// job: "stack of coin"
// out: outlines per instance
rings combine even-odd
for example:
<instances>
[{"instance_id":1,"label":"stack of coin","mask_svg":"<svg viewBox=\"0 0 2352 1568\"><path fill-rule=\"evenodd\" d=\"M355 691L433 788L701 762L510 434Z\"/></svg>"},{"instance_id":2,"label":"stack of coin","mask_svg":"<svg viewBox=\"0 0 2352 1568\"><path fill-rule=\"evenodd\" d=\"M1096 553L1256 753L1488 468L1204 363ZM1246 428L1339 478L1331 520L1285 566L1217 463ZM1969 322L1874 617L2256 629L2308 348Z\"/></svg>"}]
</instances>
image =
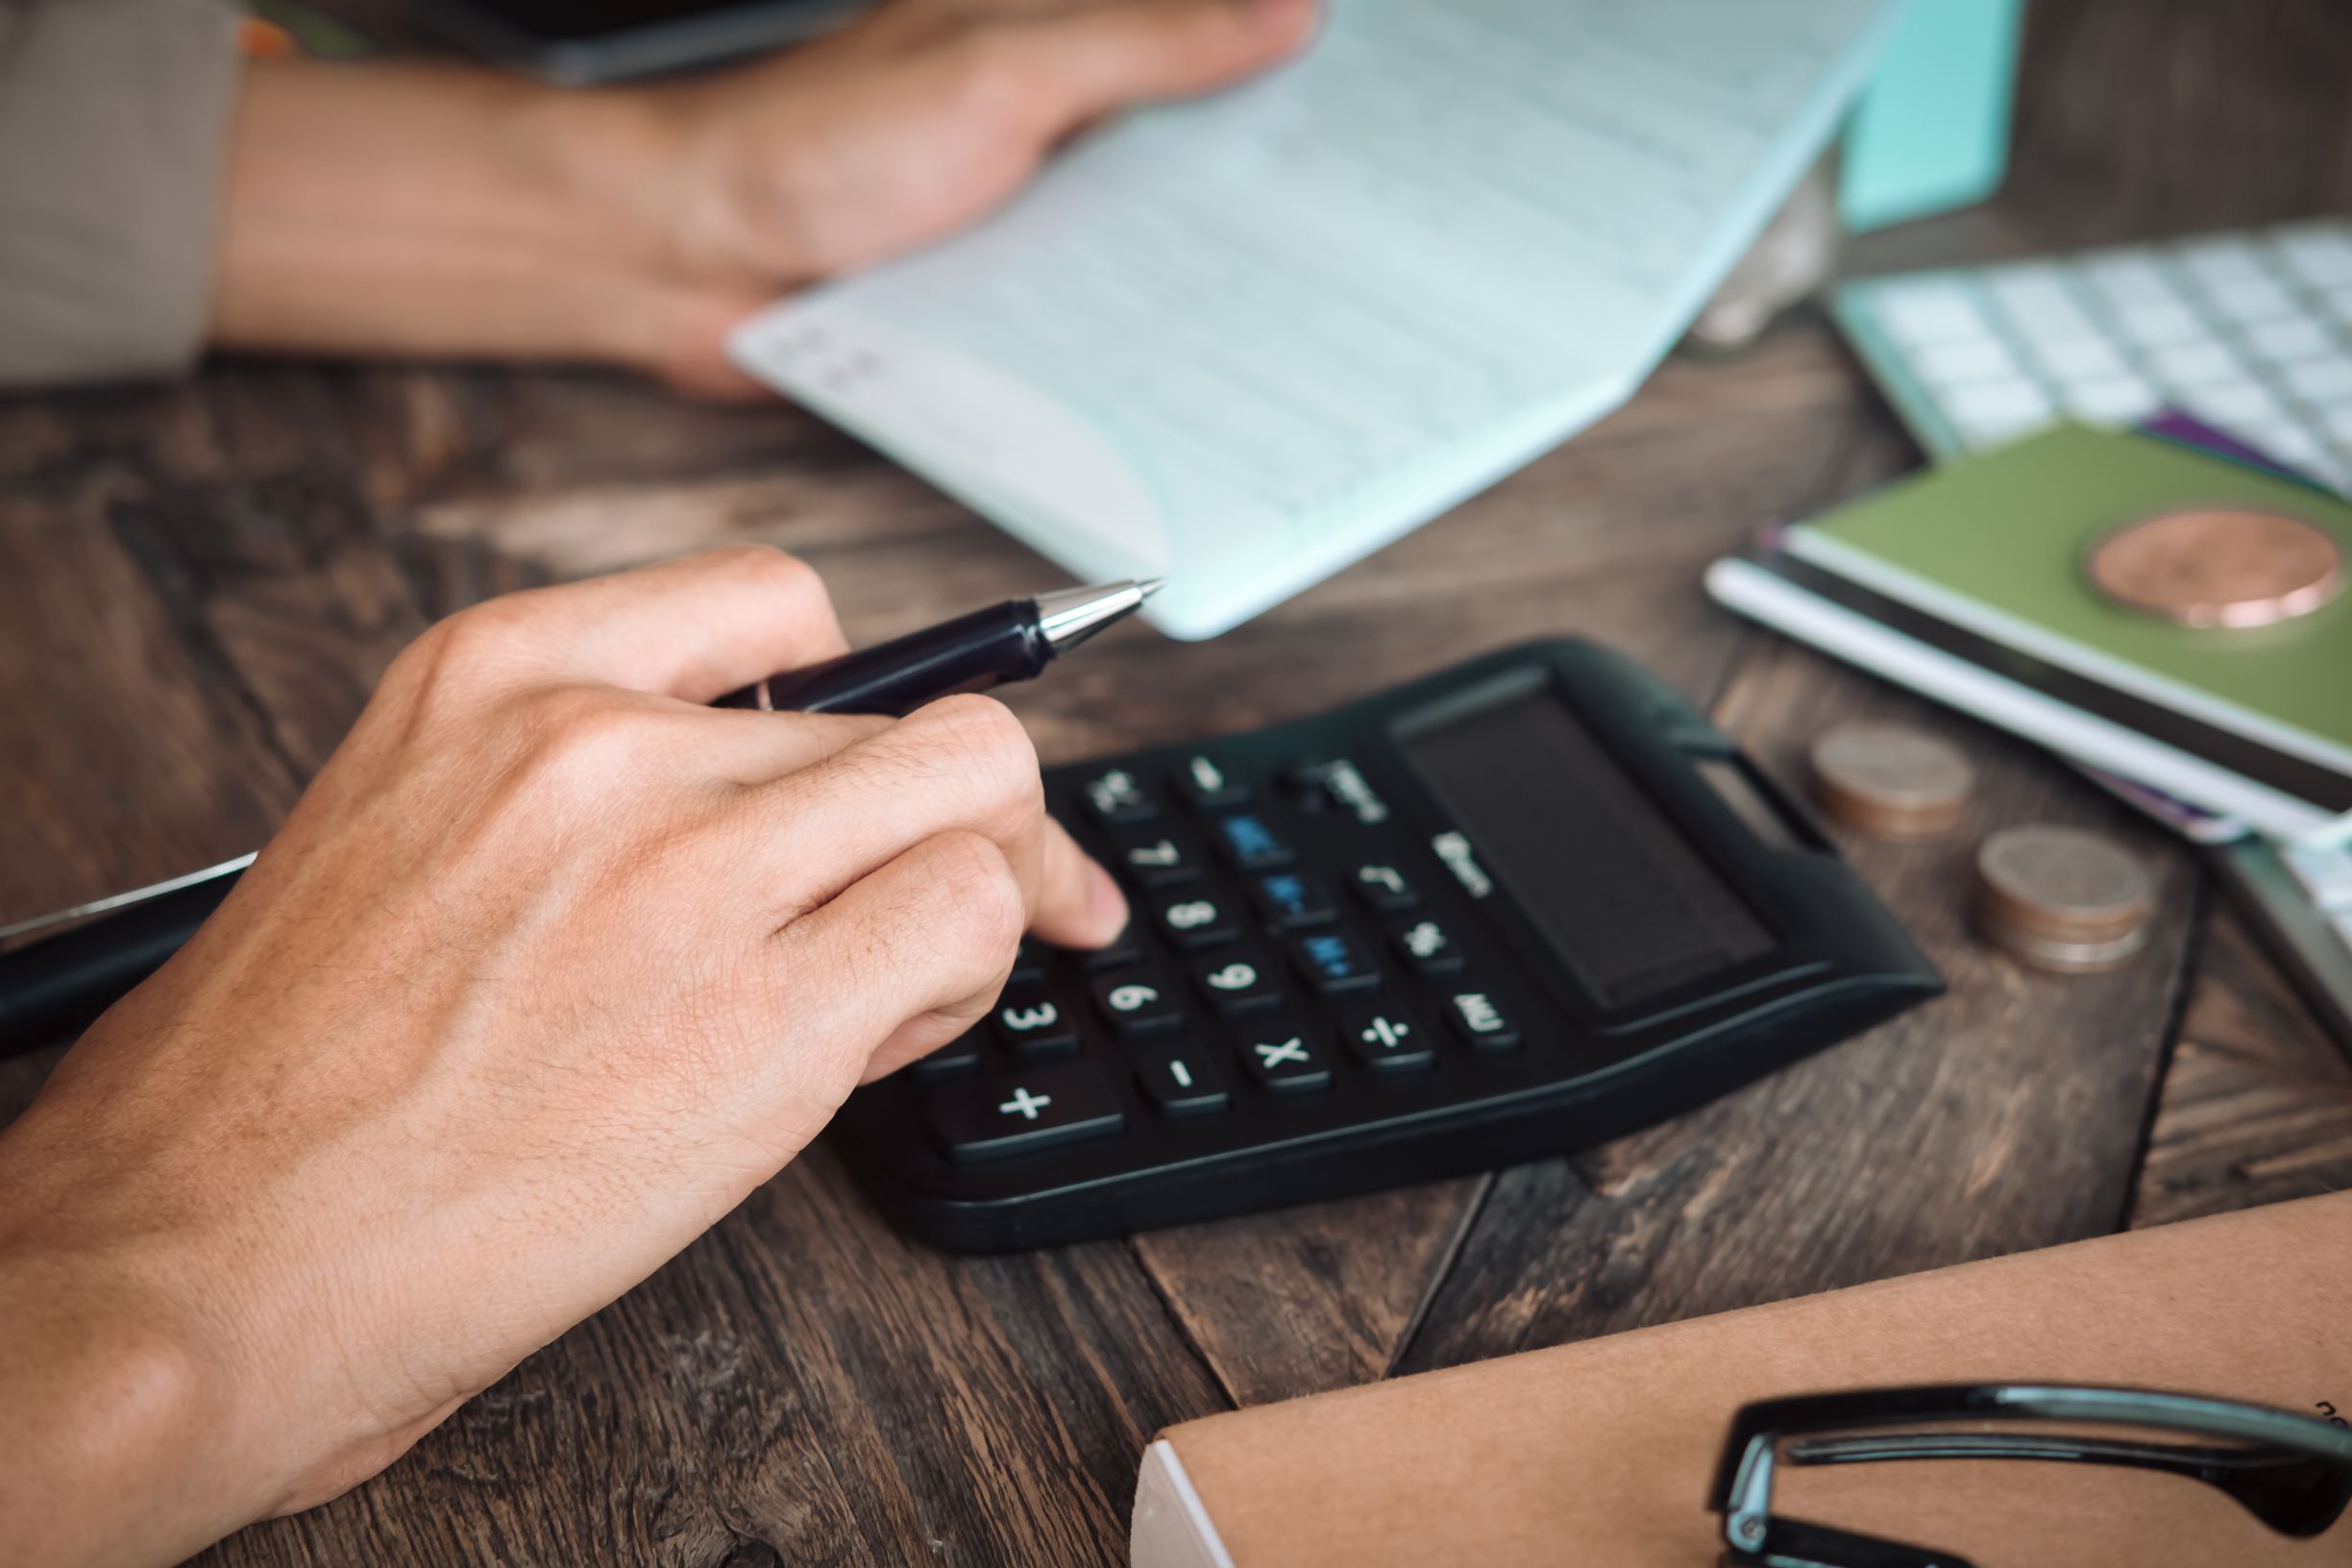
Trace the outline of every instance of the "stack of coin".
<instances>
[{"instance_id":1,"label":"stack of coin","mask_svg":"<svg viewBox=\"0 0 2352 1568\"><path fill-rule=\"evenodd\" d=\"M2063 972L2096 972L2119 967L2144 945L2155 902L2154 883L2141 863L2112 840L2092 832L2048 824L2006 829L1988 838L1977 853L1974 919L1981 934L2015 957L2037 968Z\"/></svg>"},{"instance_id":2,"label":"stack of coin","mask_svg":"<svg viewBox=\"0 0 2352 1568\"><path fill-rule=\"evenodd\" d=\"M1973 772L1958 749L1925 731L1895 724L1848 723L1824 731L1810 749L1815 791L1825 810L1837 821L1873 836L1891 839L1929 838L1956 825L1973 790Z\"/></svg>"}]
</instances>

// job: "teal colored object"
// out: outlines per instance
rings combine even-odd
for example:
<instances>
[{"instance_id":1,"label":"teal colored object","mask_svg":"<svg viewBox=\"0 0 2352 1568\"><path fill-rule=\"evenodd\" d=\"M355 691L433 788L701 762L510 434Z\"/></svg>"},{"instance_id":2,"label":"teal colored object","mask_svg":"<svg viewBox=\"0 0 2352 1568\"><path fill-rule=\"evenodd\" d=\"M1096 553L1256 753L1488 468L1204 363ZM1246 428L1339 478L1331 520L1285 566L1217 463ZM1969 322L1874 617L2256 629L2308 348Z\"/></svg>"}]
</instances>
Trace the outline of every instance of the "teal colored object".
<instances>
[{"instance_id":1,"label":"teal colored object","mask_svg":"<svg viewBox=\"0 0 2352 1568\"><path fill-rule=\"evenodd\" d=\"M2010 116L2023 0L1912 0L1850 122L1841 166L1840 209L1847 230L1857 233L1969 205L1989 196L2001 183L2007 160Z\"/></svg>"}]
</instances>

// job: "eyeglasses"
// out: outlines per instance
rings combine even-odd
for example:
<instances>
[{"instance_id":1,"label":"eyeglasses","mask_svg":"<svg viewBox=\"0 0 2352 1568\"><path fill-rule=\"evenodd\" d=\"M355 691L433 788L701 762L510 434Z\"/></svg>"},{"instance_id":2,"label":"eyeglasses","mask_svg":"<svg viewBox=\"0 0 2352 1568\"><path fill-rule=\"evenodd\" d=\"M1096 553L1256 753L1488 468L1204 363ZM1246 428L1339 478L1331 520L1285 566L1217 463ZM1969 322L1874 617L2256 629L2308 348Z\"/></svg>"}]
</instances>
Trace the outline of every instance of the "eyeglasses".
<instances>
[{"instance_id":1,"label":"eyeglasses","mask_svg":"<svg viewBox=\"0 0 2352 1568\"><path fill-rule=\"evenodd\" d=\"M2352 1500L2352 1430L2297 1413L2223 1400L2124 1388L2039 1384L1950 1384L1871 1389L1770 1400L1744 1406L1733 1419L1711 1491L1710 1507L1723 1516L1724 1564L1742 1568L1973 1568L1952 1554L1774 1515L1772 1492L1779 1468L1939 1459L2020 1459L2095 1464L2159 1472L2212 1485L2284 1536L2311 1538L2330 1529ZM2034 1430L2046 1421L2069 1423L2069 1431ZM2081 1427L2130 1430L2085 1433ZM1931 1430L1961 1423L1973 1430Z\"/></svg>"}]
</instances>

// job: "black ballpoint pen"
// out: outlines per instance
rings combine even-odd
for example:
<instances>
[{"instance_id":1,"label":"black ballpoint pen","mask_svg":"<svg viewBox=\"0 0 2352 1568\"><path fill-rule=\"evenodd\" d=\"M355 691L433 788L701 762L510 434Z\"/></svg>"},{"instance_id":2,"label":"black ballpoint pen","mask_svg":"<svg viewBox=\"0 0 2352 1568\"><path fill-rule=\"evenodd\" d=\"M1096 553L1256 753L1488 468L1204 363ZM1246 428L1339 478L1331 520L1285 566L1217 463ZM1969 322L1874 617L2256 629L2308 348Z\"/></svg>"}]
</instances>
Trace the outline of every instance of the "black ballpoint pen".
<instances>
[{"instance_id":1,"label":"black ballpoint pen","mask_svg":"<svg viewBox=\"0 0 2352 1568\"><path fill-rule=\"evenodd\" d=\"M774 675L718 699L717 706L778 711L902 714L939 697L1033 678L1060 654L1136 611L1162 584L1159 578L1044 593L1030 600L1011 600L808 668ZM57 925L68 928L0 954L0 1057L21 1053L79 1031L178 951L257 857L248 854L197 872L0 929L0 945Z\"/></svg>"}]
</instances>

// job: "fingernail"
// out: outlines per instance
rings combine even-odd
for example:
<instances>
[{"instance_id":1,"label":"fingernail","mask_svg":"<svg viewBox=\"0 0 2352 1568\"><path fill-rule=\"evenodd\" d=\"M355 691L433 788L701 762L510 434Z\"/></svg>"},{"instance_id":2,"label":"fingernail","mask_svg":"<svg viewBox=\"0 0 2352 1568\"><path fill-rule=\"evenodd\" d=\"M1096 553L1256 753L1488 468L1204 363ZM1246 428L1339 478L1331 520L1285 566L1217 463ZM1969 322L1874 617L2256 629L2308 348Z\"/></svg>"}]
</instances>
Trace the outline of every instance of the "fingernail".
<instances>
[{"instance_id":1,"label":"fingernail","mask_svg":"<svg viewBox=\"0 0 2352 1568\"><path fill-rule=\"evenodd\" d=\"M1110 874L1098 864L1089 862L1092 885L1090 894L1091 910L1108 941L1123 930L1129 918L1128 908L1123 894Z\"/></svg>"}]
</instances>

